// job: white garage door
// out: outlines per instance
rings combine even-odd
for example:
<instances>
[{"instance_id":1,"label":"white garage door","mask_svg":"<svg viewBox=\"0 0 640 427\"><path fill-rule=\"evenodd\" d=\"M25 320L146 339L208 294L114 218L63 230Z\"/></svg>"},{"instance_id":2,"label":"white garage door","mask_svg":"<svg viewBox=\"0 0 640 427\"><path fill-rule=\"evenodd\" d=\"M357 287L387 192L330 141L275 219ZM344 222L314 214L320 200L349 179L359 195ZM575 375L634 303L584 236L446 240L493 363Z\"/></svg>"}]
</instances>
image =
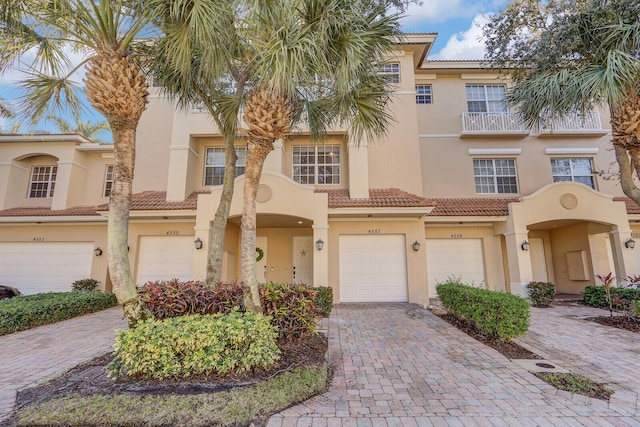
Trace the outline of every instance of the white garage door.
<instances>
[{"instance_id":1,"label":"white garage door","mask_svg":"<svg viewBox=\"0 0 640 427\"><path fill-rule=\"evenodd\" d=\"M139 286L149 281L168 280L175 278L185 281L193 279L193 267L195 246L193 242L195 236L142 236L140 240L139 255L136 282Z\"/></svg>"},{"instance_id":2,"label":"white garage door","mask_svg":"<svg viewBox=\"0 0 640 427\"><path fill-rule=\"evenodd\" d=\"M460 278L464 283L480 287L485 287L485 276L483 252L481 239L426 239L425 244L426 249L429 296L432 298L436 296L436 286L438 282L443 282L451 277Z\"/></svg>"},{"instance_id":3,"label":"white garage door","mask_svg":"<svg viewBox=\"0 0 640 427\"><path fill-rule=\"evenodd\" d=\"M363 235L358 236L340 236L340 301L345 302L407 302L407 294L406 248L404 235Z\"/></svg>"},{"instance_id":4,"label":"white garage door","mask_svg":"<svg viewBox=\"0 0 640 427\"><path fill-rule=\"evenodd\" d=\"M26 242L24 243L0 243L0 284L16 287L25 295L43 292L62 292L71 291L71 284L75 281L91 277L91 270L94 253L93 252L94 246L92 242L76 243Z\"/></svg>"}]
</instances>

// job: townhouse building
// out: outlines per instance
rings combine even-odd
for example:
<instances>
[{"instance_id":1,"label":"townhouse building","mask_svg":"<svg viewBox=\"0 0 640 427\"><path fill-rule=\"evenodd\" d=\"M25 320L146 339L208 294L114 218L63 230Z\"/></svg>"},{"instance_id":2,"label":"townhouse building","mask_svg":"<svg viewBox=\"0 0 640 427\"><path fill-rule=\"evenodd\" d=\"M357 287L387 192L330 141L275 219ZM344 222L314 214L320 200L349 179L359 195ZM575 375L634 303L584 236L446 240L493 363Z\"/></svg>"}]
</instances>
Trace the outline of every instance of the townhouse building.
<instances>
[{"instance_id":1,"label":"townhouse building","mask_svg":"<svg viewBox=\"0 0 640 427\"><path fill-rule=\"evenodd\" d=\"M266 161L257 198L258 281L296 282L333 287L336 302L408 301L427 305L437 283L455 277L479 287L520 294L531 280L554 282L558 292L578 294L600 274L614 272L619 277L640 273L638 254L633 239L640 231L640 207L624 196L616 179L615 159L610 147L611 134L607 109L547 120L537 129L527 129L504 102L508 78L476 61L434 61L427 58L436 34L409 34L390 62L379 69L396 84L391 107L396 121L383 141L348 141L345 129L334 129L322 144L314 145L302 128L277 143ZM113 146L95 143L77 135L20 135L0 134L0 283L17 287L25 293L69 289L72 281L89 277L100 280L103 290L111 290L105 253L107 202L113 179ZM180 110L152 86L150 102L139 124L134 185L129 234L129 254L135 281L139 284L160 279L203 280L206 270L208 231L220 198L224 163L223 139L206 111L198 109ZM245 150L243 138L238 138L235 189L224 245L223 280L239 280L240 227Z\"/></svg>"}]
</instances>

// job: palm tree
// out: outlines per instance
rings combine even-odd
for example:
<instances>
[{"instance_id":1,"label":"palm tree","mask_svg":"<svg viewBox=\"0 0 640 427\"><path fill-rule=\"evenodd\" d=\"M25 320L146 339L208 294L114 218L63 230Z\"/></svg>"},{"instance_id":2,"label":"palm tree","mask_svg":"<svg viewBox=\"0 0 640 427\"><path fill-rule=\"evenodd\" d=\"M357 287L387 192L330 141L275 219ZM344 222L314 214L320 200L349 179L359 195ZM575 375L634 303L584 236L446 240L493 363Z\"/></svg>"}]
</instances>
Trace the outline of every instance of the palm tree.
<instances>
[{"instance_id":1,"label":"palm tree","mask_svg":"<svg viewBox=\"0 0 640 427\"><path fill-rule=\"evenodd\" d=\"M98 0L89 2L81 0L5 0L0 5L0 68L22 67L29 76L22 84L26 92L19 107L20 116L31 118L34 124L46 111L67 107L77 113L82 107L76 92L78 87L70 78L81 67L86 67L85 92L91 105L106 117L113 134L115 165L115 178L109 202L107 255L109 270L114 292L131 327L149 315L140 302L132 277L127 253L128 221L134 171L136 128L141 115L146 107L148 91L145 76L133 53L134 39L148 29L151 17L150 7L140 7L135 1L117 0ZM86 56L78 65L73 67L67 53L69 48ZM22 64L28 51L35 52L35 58L31 64Z\"/></svg>"},{"instance_id":2,"label":"palm tree","mask_svg":"<svg viewBox=\"0 0 640 427\"><path fill-rule=\"evenodd\" d=\"M13 117L13 113L10 107L6 101L2 98L0 98L0 118L9 118Z\"/></svg>"},{"instance_id":3,"label":"palm tree","mask_svg":"<svg viewBox=\"0 0 640 427\"><path fill-rule=\"evenodd\" d=\"M578 2L571 0L544 5L535 0L518 0L494 18L484 32L489 38L489 58L504 64L516 58L516 85L509 91L508 101L517 107L527 124L536 127L550 115L564 115L591 108L594 104L607 104L610 110L614 149L619 167L621 185L625 194L640 204L640 191L633 181L633 171L640 177L640 26L637 20L640 4L623 0ZM523 8L531 12L526 18L521 17Z\"/></svg>"},{"instance_id":4,"label":"palm tree","mask_svg":"<svg viewBox=\"0 0 640 427\"><path fill-rule=\"evenodd\" d=\"M79 134L97 143L106 142L98 136L101 132L110 130L109 124L105 121L101 121L94 123L90 121L83 122L77 121L75 126L71 124L68 120L58 116L49 115L47 119L52 120L55 124L58 131L64 134Z\"/></svg>"},{"instance_id":5,"label":"palm tree","mask_svg":"<svg viewBox=\"0 0 640 427\"><path fill-rule=\"evenodd\" d=\"M245 170L242 225L241 274L245 290L245 305L250 309L259 310L260 305L257 285L255 255L256 241L256 195L264 162L276 139L284 138L296 122L305 121L309 126L313 141L320 140L332 125L351 125L351 137L357 142L365 132L372 139L385 133L390 117L386 112L390 87L378 76L376 64L387 58L391 46L398 34L397 15L385 16L386 7L375 7L369 2L351 2L344 0L288 0L282 1L238 0L228 3L231 14L225 16L226 31L217 35L218 42L200 43L186 27L181 32L176 29L183 21L178 17L164 14L163 31L182 41L180 47L189 46L189 50L177 49L173 43L161 46L155 57L162 86L182 103L200 102L208 109L225 138L226 160L223 195L210 230L207 282L217 280L221 265L222 246L233 188L233 172L236 158L233 146L237 136L239 113L244 110L243 118L249 129L240 129L247 137L247 156ZM177 58L186 57L195 58L188 67L180 68ZM218 51L219 55L215 61L208 60L201 55Z\"/></svg>"},{"instance_id":6,"label":"palm tree","mask_svg":"<svg viewBox=\"0 0 640 427\"><path fill-rule=\"evenodd\" d=\"M329 128L336 126L349 126L350 138L357 143L365 134L373 140L385 134L392 117L387 112L391 87L377 72L377 65L389 57L393 42L398 40L398 16L387 14L387 9L347 0L287 0L281 1L249 0L242 14L243 21L235 27L240 33L237 38L244 43L244 52L249 52L252 85L248 92L243 118L248 126L242 221L241 260L241 274L245 292L245 306L258 312L260 305L256 274L255 250L256 246L256 196L263 165L267 155L274 149L273 143L287 135L295 123L303 121L308 124L312 141L320 140Z\"/></svg>"}]
</instances>

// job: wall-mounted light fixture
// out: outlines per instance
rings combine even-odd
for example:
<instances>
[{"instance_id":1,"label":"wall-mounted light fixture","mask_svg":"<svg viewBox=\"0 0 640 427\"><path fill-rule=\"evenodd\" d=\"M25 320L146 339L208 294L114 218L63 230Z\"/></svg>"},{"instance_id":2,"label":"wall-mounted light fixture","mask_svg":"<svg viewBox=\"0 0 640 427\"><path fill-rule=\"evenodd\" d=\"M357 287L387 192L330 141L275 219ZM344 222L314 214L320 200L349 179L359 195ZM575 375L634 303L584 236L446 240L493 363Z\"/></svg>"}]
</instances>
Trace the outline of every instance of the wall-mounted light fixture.
<instances>
[{"instance_id":1,"label":"wall-mounted light fixture","mask_svg":"<svg viewBox=\"0 0 640 427\"><path fill-rule=\"evenodd\" d=\"M530 244L527 240L523 241L521 245L521 249L524 251L528 251L530 247Z\"/></svg>"},{"instance_id":2,"label":"wall-mounted light fixture","mask_svg":"<svg viewBox=\"0 0 640 427\"><path fill-rule=\"evenodd\" d=\"M633 239L629 238L624 243L625 247L629 249L634 249L635 247L635 243L636 243Z\"/></svg>"},{"instance_id":3,"label":"wall-mounted light fixture","mask_svg":"<svg viewBox=\"0 0 640 427\"><path fill-rule=\"evenodd\" d=\"M196 249L198 250L202 249L203 245L203 241L198 237L194 242Z\"/></svg>"},{"instance_id":4,"label":"wall-mounted light fixture","mask_svg":"<svg viewBox=\"0 0 640 427\"><path fill-rule=\"evenodd\" d=\"M103 250L99 247L96 247L94 250L96 256L98 257L102 255L103 254Z\"/></svg>"},{"instance_id":5,"label":"wall-mounted light fixture","mask_svg":"<svg viewBox=\"0 0 640 427\"><path fill-rule=\"evenodd\" d=\"M419 251L421 244L416 240L412 245L412 247L415 252Z\"/></svg>"},{"instance_id":6,"label":"wall-mounted light fixture","mask_svg":"<svg viewBox=\"0 0 640 427\"><path fill-rule=\"evenodd\" d=\"M321 239L319 239L315 242L316 248L319 252L320 251L323 249L324 245L324 241Z\"/></svg>"}]
</instances>

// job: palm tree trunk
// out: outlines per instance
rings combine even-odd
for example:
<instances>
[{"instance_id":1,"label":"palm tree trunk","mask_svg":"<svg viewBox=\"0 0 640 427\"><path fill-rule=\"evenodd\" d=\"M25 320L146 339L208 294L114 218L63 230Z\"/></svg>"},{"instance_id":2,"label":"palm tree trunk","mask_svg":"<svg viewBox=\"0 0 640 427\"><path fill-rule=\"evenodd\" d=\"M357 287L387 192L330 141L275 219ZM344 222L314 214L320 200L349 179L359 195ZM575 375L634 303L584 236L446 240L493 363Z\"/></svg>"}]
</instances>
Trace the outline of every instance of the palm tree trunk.
<instances>
[{"instance_id":1,"label":"palm tree trunk","mask_svg":"<svg viewBox=\"0 0 640 427\"><path fill-rule=\"evenodd\" d=\"M625 195L626 195L640 205L640 190L636 186L633 178L634 170L640 179L640 122L638 118L640 115L640 98L637 96L630 96L628 100L621 105L616 107L610 107L611 121L614 149L619 169L621 187Z\"/></svg>"},{"instance_id":2,"label":"palm tree trunk","mask_svg":"<svg viewBox=\"0 0 640 427\"><path fill-rule=\"evenodd\" d=\"M243 284L244 298L244 303L247 310L260 313L261 309L256 270L256 197L263 166L268 153L273 150L273 138L255 139L250 136L247 148L247 157L246 161L242 219L241 228L242 232L241 247L241 276Z\"/></svg>"},{"instance_id":3,"label":"palm tree trunk","mask_svg":"<svg viewBox=\"0 0 640 427\"><path fill-rule=\"evenodd\" d=\"M222 267L225 235L226 227L234 191L235 169L237 158L234 146L235 139L235 135L225 135L225 170L223 180L222 192L218 207L213 220L210 223L209 236L207 272L206 281L207 286L211 288L215 287L216 283L221 281L222 277Z\"/></svg>"},{"instance_id":4,"label":"palm tree trunk","mask_svg":"<svg viewBox=\"0 0 640 427\"><path fill-rule=\"evenodd\" d=\"M115 177L110 196L109 205L107 235L107 257L110 276L113 283L113 291L123 310L130 328L135 326L138 322L150 317L150 313L144 308L138 296L135 284L132 277L128 255L128 226L135 158L135 140L136 130L128 128L122 129L113 128L114 153L115 161Z\"/></svg>"}]
</instances>

